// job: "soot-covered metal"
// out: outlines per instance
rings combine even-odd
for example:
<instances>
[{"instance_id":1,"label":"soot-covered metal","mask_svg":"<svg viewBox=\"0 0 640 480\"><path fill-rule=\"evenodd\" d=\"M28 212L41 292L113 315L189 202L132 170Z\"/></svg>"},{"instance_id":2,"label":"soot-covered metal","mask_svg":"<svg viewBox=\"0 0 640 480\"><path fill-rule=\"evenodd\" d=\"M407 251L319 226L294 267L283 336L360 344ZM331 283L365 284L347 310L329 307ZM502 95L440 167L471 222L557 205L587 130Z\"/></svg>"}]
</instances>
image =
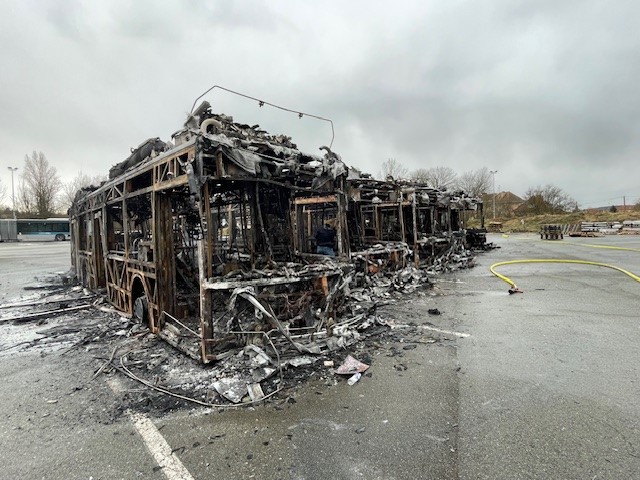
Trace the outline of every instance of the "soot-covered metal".
<instances>
[{"instance_id":1,"label":"soot-covered metal","mask_svg":"<svg viewBox=\"0 0 640 480\"><path fill-rule=\"evenodd\" d=\"M111 305L146 322L151 330L194 358L209 362L225 357L232 349L271 340L269 335L279 335L300 352L339 347L357 336L348 330L371 321L364 315L354 316L349 304L349 288L366 284L370 277L409 267L443 269L442 258L466 257L466 216L482 208L482 202L461 192L438 190L413 182L379 181L349 169L338 155L325 146L315 155L301 152L288 136L270 134L256 126L236 123L230 116L212 113L209 103L203 102L166 144L155 137L143 143L128 158L111 169L110 178L99 187L79 191L69 212L72 228L72 262L80 283L93 290L103 290ZM318 230L330 229L331 244L319 249Z\"/></svg>"}]
</instances>

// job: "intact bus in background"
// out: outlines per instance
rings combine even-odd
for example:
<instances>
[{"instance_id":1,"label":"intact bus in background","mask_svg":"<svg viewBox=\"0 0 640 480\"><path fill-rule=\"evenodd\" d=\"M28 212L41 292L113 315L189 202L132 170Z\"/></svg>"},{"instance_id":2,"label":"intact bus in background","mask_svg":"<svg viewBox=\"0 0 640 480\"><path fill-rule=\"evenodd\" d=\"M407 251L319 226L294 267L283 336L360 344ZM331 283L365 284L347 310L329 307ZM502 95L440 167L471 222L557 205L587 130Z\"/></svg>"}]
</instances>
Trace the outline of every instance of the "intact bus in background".
<instances>
[{"instance_id":1,"label":"intact bus in background","mask_svg":"<svg viewBox=\"0 0 640 480\"><path fill-rule=\"evenodd\" d=\"M6 219L0 220L0 241L59 241L70 240L69 218L49 218L47 219Z\"/></svg>"}]
</instances>

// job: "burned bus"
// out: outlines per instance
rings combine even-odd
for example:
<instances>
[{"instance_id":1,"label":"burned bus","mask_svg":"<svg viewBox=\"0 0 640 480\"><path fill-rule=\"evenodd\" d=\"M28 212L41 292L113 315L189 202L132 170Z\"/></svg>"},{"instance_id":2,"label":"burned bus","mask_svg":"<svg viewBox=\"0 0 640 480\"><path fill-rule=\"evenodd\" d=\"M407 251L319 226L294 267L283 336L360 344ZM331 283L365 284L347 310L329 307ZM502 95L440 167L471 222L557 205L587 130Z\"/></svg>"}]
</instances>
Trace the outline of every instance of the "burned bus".
<instances>
[{"instance_id":1,"label":"burned bus","mask_svg":"<svg viewBox=\"0 0 640 480\"><path fill-rule=\"evenodd\" d=\"M69 212L72 242L72 262L79 282L90 289L103 291L110 304L149 325L150 330L196 359L209 363L275 330L300 349L290 335L335 335L334 323L349 309L344 297L354 277L414 266L431 265L437 256L464 241L464 214L482 204L461 194L437 190L410 182L379 181L349 170L338 155L325 146L315 155L301 152L287 135L271 135L258 127L235 122L230 116L212 113L209 103L202 102L168 144L155 137L143 142L127 159L111 168L108 182L78 192ZM329 221L335 233L335 259L316 254L316 231Z\"/></svg>"},{"instance_id":2,"label":"burned bus","mask_svg":"<svg viewBox=\"0 0 640 480\"><path fill-rule=\"evenodd\" d=\"M344 219L346 166L334 152L324 146L321 155L303 154L287 136L271 135L258 127L234 122L232 117L212 113L209 104L204 101L167 145L156 138L144 142L125 161L111 169L110 179L98 187L79 191L69 212L72 232L72 262L80 283L94 290L103 289L109 303L147 323L152 331L191 356L209 363L254 334L284 327L280 322L287 322L287 331L312 331L339 315L339 288L343 288L349 250ZM313 230L328 215L336 220L338 261L329 261L313 252ZM312 210L310 206L329 195L334 205L330 210Z\"/></svg>"},{"instance_id":3,"label":"burned bus","mask_svg":"<svg viewBox=\"0 0 640 480\"><path fill-rule=\"evenodd\" d=\"M463 248L467 246L466 226L467 220L476 215L482 225L482 201L463 192L432 188L418 182L386 180L382 181L361 175L348 178L349 218L349 235L352 240L351 247L353 256L386 262L396 268L411 264L416 267L427 267L448 250L459 247ZM380 244L382 248L371 248Z\"/></svg>"}]
</instances>

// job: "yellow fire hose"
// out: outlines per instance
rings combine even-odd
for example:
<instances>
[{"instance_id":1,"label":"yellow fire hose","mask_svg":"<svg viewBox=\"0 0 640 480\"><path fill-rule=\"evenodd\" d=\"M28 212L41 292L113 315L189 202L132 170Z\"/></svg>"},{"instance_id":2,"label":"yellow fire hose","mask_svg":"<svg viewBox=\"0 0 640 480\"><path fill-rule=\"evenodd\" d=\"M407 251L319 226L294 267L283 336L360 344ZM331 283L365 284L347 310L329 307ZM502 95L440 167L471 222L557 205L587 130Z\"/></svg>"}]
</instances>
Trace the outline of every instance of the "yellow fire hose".
<instances>
[{"instance_id":1,"label":"yellow fire hose","mask_svg":"<svg viewBox=\"0 0 640 480\"><path fill-rule=\"evenodd\" d=\"M633 248L627 247L621 247L606 245L580 244L582 243L573 242L561 241L556 243L585 247L605 249L628 251L640 252L640 249Z\"/></svg>"},{"instance_id":2,"label":"yellow fire hose","mask_svg":"<svg viewBox=\"0 0 640 480\"><path fill-rule=\"evenodd\" d=\"M634 274L634 273L613 265L597 262L580 260L560 259L522 259L520 260L514 260L495 263L490 268L491 273L510 285L509 293L522 293L522 292L511 279L495 271L495 268L501 266L505 265L529 263L559 263L580 264L610 268L618 271L630 277L635 281L640 282L640 276ZM622 247L613 247L615 248L622 249Z\"/></svg>"}]
</instances>

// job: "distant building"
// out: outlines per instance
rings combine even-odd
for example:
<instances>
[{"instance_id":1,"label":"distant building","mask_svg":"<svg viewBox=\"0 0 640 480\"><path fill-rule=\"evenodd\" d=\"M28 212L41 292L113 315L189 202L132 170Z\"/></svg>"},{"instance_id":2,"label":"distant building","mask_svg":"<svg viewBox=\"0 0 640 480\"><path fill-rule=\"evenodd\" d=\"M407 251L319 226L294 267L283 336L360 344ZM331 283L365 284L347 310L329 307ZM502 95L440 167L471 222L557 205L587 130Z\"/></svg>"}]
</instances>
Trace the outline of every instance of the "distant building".
<instances>
[{"instance_id":1,"label":"distant building","mask_svg":"<svg viewBox=\"0 0 640 480\"><path fill-rule=\"evenodd\" d=\"M524 200L520 197L511 192L507 191L508 192L500 192L495 194L495 199L496 217L509 217L514 215L514 211L521 205L524 203ZM493 208L493 194L484 194L482 198L485 206L485 215L490 215Z\"/></svg>"}]
</instances>

